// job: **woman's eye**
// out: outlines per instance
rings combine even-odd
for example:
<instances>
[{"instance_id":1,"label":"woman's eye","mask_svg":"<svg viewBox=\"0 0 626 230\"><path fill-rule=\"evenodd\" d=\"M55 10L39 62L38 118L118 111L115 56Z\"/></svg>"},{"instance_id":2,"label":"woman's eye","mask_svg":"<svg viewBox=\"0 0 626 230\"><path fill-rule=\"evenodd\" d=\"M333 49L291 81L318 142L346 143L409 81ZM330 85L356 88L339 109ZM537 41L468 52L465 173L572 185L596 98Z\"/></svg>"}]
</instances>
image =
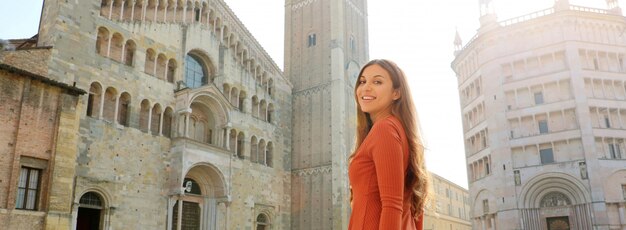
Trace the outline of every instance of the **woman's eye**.
<instances>
[{"instance_id":1,"label":"woman's eye","mask_svg":"<svg viewBox=\"0 0 626 230\"><path fill-rule=\"evenodd\" d=\"M382 82L380 81L374 81L374 84L382 84Z\"/></svg>"},{"instance_id":2,"label":"woman's eye","mask_svg":"<svg viewBox=\"0 0 626 230\"><path fill-rule=\"evenodd\" d=\"M365 84L365 81L360 81L357 83L361 84Z\"/></svg>"}]
</instances>

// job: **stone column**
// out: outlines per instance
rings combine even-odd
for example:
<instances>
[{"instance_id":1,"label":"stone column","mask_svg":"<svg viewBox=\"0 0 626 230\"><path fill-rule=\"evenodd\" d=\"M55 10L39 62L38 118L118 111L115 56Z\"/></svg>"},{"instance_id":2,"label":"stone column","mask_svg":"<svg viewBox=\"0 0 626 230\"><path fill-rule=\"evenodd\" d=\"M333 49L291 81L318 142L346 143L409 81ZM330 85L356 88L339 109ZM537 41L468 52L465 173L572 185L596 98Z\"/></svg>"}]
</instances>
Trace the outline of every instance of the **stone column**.
<instances>
[{"instance_id":1,"label":"stone column","mask_svg":"<svg viewBox=\"0 0 626 230\"><path fill-rule=\"evenodd\" d=\"M159 131L158 129L159 134L157 135L162 136L162 128L163 124L164 112L161 112L160 116L159 117Z\"/></svg>"},{"instance_id":2,"label":"stone column","mask_svg":"<svg viewBox=\"0 0 626 230\"><path fill-rule=\"evenodd\" d=\"M623 230L626 229L626 220L625 209L626 203L620 203L622 204L618 204L619 215L620 225L621 225Z\"/></svg>"},{"instance_id":3,"label":"stone column","mask_svg":"<svg viewBox=\"0 0 626 230\"><path fill-rule=\"evenodd\" d=\"M182 195L179 195L177 202L178 204L177 220L176 227L177 225L177 230L181 230L182 228L182 216L183 204Z\"/></svg>"},{"instance_id":4,"label":"stone column","mask_svg":"<svg viewBox=\"0 0 626 230\"><path fill-rule=\"evenodd\" d=\"M131 10L130 21L134 21L134 11L136 3L136 1L135 0L131 0Z\"/></svg>"},{"instance_id":5,"label":"stone column","mask_svg":"<svg viewBox=\"0 0 626 230\"><path fill-rule=\"evenodd\" d=\"M184 136L184 137L189 138L189 127L190 113L192 112L188 112L184 114L185 118Z\"/></svg>"},{"instance_id":6,"label":"stone column","mask_svg":"<svg viewBox=\"0 0 626 230\"><path fill-rule=\"evenodd\" d=\"M230 150L230 130L227 126L226 131L226 149L229 150Z\"/></svg>"},{"instance_id":7,"label":"stone column","mask_svg":"<svg viewBox=\"0 0 626 230\"><path fill-rule=\"evenodd\" d=\"M111 20L114 3L114 0L110 0L109 10L108 19Z\"/></svg>"},{"instance_id":8,"label":"stone column","mask_svg":"<svg viewBox=\"0 0 626 230\"><path fill-rule=\"evenodd\" d=\"M102 119L103 117L104 102L104 98L106 93L106 91L103 86L102 88L102 92L101 90L99 109L98 119Z\"/></svg>"},{"instance_id":9,"label":"stone column","mask_svg":"<svg viewBox=\"0 0 626 230\"><path fill-rule=\"evenodd\" d=\"M486 217L480 217L481 227L482 230L486 230L485 220L483 219Z\"/></svg>"},{"instance_id":10,"label":"stone column","mask_svg":"<svg viewBox=\"0 0 626 230\"><path fill-rule=\"evenodd\" d=\"M122 3L120 9L120 13L119 20L123 20L124 11L125 1L126 0L122 0Z\"/></svg>"},{"instance_id":11,"label":"stone column","mask_svg":"<svg viewBox=\"0 0 626 230\"><path fill-rule=\"evenodd\" d=\"M119 100L121 95L117 97L116 96L115 105L115 109L114 113L113 122L114 124L118 124L118 116L119 104Z\"/></svg>"},{"instance_id":12,"label":"stone column","mask_svg":"<svg viewBox=\"0 0 626 230\"><path fill-rule=\"evenodd\" d=\"M148 112L148 119L147 132L150 133L151 133L152 112L153 106L150 106L150 108Z\"/></svg>"}]
</instances>

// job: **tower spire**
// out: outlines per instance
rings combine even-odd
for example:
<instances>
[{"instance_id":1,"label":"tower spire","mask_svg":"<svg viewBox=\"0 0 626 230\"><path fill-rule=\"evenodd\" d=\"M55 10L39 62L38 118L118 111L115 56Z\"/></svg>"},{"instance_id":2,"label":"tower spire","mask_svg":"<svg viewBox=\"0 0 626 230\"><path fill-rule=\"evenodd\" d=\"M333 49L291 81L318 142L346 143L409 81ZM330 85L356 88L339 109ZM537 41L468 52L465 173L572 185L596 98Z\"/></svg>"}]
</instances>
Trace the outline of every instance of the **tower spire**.
<instances>
[{"instance_id":1,"label":"tower spire","mask_svg":"<svg viewBox=\"0 0 626 230\"><path fill-rule=\"evenodd\" d=\"M489 24L493 24L497 23L497 18L494 6L494 1L492 0L479 0L480 16L479 20L480 20L481 27L485 27L491 25Z\"/></svg>"},{"instance_id":2,"label":"tower spire","mask_svg":"<svg viewBox=\"0 0 626 230\"><path fill-rule=\"evenodd\" d=\"M454 43L454 54L455 56L461 51L462 47L462 40L459 34L458 29L456 29Z\"/></svg>"}]
</instances>

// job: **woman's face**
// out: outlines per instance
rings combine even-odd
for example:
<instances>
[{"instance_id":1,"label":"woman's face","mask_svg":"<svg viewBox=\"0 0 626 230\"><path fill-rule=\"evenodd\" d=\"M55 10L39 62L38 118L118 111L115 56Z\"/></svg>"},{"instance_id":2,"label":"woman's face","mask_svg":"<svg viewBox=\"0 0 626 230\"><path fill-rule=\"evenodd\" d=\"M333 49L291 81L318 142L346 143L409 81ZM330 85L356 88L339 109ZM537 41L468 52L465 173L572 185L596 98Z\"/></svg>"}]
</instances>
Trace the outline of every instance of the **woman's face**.
<instances>
[{"instance_id":1,"label":"woman's face","mask_svg":"<svg viewBox=\"0 0 626 230\"><path fill-rule=\"evenodd\" d=\"M393 83L390 74L380 66L375 64L365 68L357 83L357 88L356 92L357 96L357 100L360 106L362 112L368 113L372 116L376 116L377 114L390 113L391 107L390 107L394 100L399 98L398 90L393 90Z\"/></svg>"}]
</instances>

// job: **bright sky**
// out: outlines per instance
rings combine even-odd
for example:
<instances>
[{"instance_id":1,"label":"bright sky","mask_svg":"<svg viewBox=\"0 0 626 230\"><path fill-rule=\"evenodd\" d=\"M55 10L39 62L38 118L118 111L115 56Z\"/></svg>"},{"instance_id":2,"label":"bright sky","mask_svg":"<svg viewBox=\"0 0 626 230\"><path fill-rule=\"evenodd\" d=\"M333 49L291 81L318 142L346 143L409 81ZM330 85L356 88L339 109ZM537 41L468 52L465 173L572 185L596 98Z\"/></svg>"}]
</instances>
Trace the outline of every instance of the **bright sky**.
<instances>
[{"instance_id":1,"label":"bright sky","mask_svg":"<svg viewBox=\"0 0 626 230\"><path fill-rule=\"evenodd\" d=\"M426 159L429 170L455 183L467 188L467 182L460 108L455 73L450 69L450 64L453 59L453 42L456 28L465 44L475 33L479 26L478 16L479 12L478 0L439 0L435 1L377 0L368 1L369 24L370 58L384 58L394 60L408 75L417 109L420 116L423 134L427 146ZM284 18L284 0L225 0L244 24L281 68L283 64ZM6 1L0 8L0 39L27 38L36 34L43 0ZM551 7L555 0L494 0L496 12L500 21ZM605 0L570 0L570 4L606 9ZM620 0L620 6L625 7L625 0Z\"/></svg>"}]
</instances>

